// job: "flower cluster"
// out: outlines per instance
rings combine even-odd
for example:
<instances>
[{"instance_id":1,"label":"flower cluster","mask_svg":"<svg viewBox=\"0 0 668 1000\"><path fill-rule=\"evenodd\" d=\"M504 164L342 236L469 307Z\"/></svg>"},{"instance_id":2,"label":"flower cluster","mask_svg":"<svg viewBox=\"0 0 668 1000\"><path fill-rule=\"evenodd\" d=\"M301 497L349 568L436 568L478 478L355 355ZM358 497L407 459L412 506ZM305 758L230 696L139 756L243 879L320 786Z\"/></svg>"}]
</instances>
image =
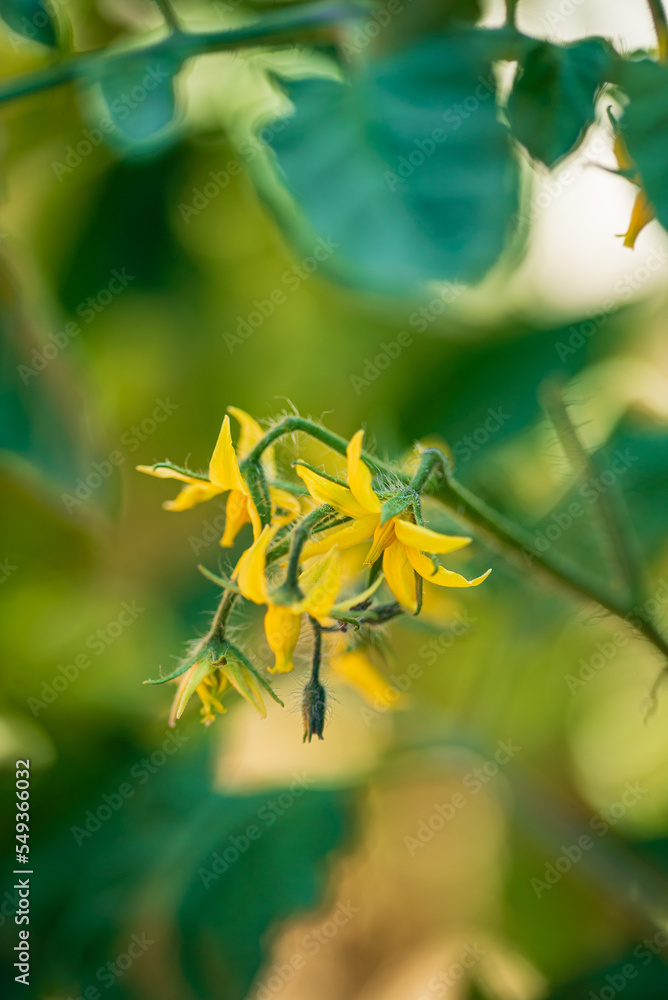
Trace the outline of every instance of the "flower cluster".
<instances>
[{"instance_id":1,"label":"flower cluster","mask_svg":"<svg viewBox=\"0 0 668 1000\"><path fill-rule=\"evenodd\" d=\"M229 415L224 418L206 476L166 462L137 468L152 476L179 480L184 484L178 496L162 505L170 511L181 511L226 492L226 520L220 545L231 548L244 525L251 526L252 538L227 577L199 568L224 592L210 630L172 674L147 683L179 682L170 720L174 725L194 692L200 697L203 723L210 724L218 713L226 712L222 697L232 688L265 715L264 694L280 701L259 668L228 638L229 622L233 607L244 601L263 606L265 636L274 659L267 669L272 674L294 670L294 653L306 622L313 637L312 670L301 699L305 739L322 738L327 700L320 673L323 662L372 702L382 701L389 687L377 664L377 632L390 620L404 613L420 614L424 584L463 588L480 585L490 571L471 580L441 565L437 559L470 543L470 537L442 534L424 525L421 498L446 459L436 448L423 451L412 476L363 451L364 432L360 429L348 442L307 419L290 415L266 431L246 412L230 406L229 412L241 426L237 446L233 444ZM282 479L278 474L275 442L286 435L297 441L296 432L310 437L346 459L345 480L298 457Z\"/></svg>"}]
</instances>

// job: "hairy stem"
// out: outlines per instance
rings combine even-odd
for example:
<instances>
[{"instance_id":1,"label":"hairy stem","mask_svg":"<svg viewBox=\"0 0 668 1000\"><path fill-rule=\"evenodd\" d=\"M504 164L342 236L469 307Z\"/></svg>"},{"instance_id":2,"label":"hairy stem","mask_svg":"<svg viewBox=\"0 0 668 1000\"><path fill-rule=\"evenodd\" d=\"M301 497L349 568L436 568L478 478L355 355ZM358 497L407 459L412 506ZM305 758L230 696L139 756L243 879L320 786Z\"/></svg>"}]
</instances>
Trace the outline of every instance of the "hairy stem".
<instances>
[{"instance_id":1,"label":"hairy stem","mask_svg":"<svg viewBox=\"0 0 668 1000\"><path fill-rule=\"evenodd\" d=\"M647 0L657 36L659 56L659 59L662 63L668 61L668 23L664 9L661 0Z\"/></svg>"}]
</instances>

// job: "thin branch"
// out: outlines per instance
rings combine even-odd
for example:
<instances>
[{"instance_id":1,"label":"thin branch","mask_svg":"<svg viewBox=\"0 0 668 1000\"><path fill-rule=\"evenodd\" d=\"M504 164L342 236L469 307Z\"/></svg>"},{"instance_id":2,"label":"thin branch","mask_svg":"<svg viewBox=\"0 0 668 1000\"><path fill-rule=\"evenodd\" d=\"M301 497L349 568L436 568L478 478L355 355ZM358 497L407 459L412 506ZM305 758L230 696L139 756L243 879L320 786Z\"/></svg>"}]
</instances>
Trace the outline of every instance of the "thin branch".
<instances>
[{"instance_id":1,"label":"thin branch","mask_svg":"<svg viewBox=\"0 0 668 1000\"><path fill-rule=\"evenodd\" d=\"M164 19L166 24L173 32L177 33L182 30L178 16L172 6L170 0L155 0L156 5L159 9Z\"/></svg>"},{"instance_id":2,"label":"thin branch","mask_svg":"<svg viewBox=\"0 0 668 1000\"><path fill-rule=\"evenodd\" d=\"M177 65L190 57L206 53L231 50L249 46L284 43L325 28L335 28L343 21L361 16L360 8L350 3L332 2L305 5L297 9L281 10L265 16L258 22L231 30L187 33L179 30L141 47L103 49L79 55L10 81L0 88L0 104L56 87L89 75L95 78L127 60L136 61L139 56L149 59L164 56L171 57Z\"/></svg>"},{"instance_id":3,"label":"thin branch","mask_svg":"<svg viewBox=\"0 0 668 1000\"><path fill-rule=\"evenodd\" d=\"M658 42L659 60L662 62L668 62L668 23L664 9L661 0L647 0L654 25Z\"/></svg>"}]
</instances>

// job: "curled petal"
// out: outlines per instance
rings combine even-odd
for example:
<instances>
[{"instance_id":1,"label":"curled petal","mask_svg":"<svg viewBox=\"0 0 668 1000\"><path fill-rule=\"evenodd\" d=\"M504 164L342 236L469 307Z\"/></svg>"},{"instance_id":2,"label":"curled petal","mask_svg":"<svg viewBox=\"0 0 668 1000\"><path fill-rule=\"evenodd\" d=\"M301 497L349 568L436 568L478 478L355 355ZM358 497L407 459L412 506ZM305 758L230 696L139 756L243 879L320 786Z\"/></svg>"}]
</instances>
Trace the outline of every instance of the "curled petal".
<instances>
[{"instance_id":1,"label":"curled petal","mask_svg":"<svg viewBox=\"0 0 668 1000\"><path fill-rule=\"evenodd\" d=\"M356 690L373 708L396 709L402 707L405 702L405 697L397 692L362 650L352 650L337 656L332 656L330 661L332 670L344 681Z\"/></svg>"},{"instance_id":2,"label":"curled petal","mask_svg":"<svg viewBox=\"0 0 668 1000\"><path fill-rule=\"evenodd\" d=\"M367 515L368 511L360 505L350 489L319 475L297 461L294 468L304 482L313 498L322 504L328 504L338 511L354 518L360 518Z\"/></svg>"},{"instance_id":3,"label":"curled petal","mask_svg":"<svg viewBox=\"0 0 668 1000\"><path fill-rule=\"evenodd\" d=\"M457 550L467 545L473 540L469 537L444 535L425 527L405 520L398 519L393 522L397 539L406 545L424 552L444 554Z\"/></svg>"},{"instance_id":4,"label":"curled petal","mask_svg":"<svg viewBox=\"0 0 668 1000\"><path fill-rule=\"evenodd\" d=\"M623 246L633 249L637 238L640 233L655 217L654 209L648 200L644 190L640 189L637 193L632 210L629 226L624 236Z\"/></svg>"},{"instance_id":5,"label":"curled petal","mask_svg":"<svg viewBox=\"0 0 668 1000\"><path fill-rule=\"evenodd\" d=\"M250 511L250 498L245 494L237 490L231 490L228 495L226 504L224 532L219 544L224 547L232 546L241 529L251 520Z\"/></svg>"},{"instance_id":6,"label":"curled petal","mask_svg":"<svg viewBox=\"0 0 668 1000\"><path fill-rule=\"evenodd\" d=\"M280 508L296 516L301 515L301 503L299 498L288 491L278 487L270 486L269 491L273 510Z\"/></svg>"},{"instance_id":7,"label":"curled petal","mask_svg":"<svg viewBox=\"0 0 668 1000\"><path fill-rule=\"evenodd\" d=\"M268 603L268 594L265 573L267 549L277 529L276 525L272 527L264 526L257 540L241 556L233 572L232 576L236 581L243 596L247 599L259 604Z\"/></svg>"},{"instance_id":8,"label":"curled petal","mask_svg":"<svg viewBox=\"0 0 668 1000\"><path fill-rule=\"evenodd\" d=\"M395 519L393 518L384 524L378 523L374 533L372 546L364 560L365 565L372 565L379 557L383 553L385 549L393 543L395 539Z\"/></svg>"},{"instance_id":9,"label":"curled petal","mask_svg":"<svg viewBox=\"0 0 668 1000\"><path fill-rule=\"evenodd\" d=\"M174 511L181 511L189 509L218 495L223 491L220 487L214 484L206 482L193 482L185 486L173 500L165 501L162 506L165 510Z\"/></svg>"},{"instance_id":10,"label":"curled petal","mask_svg":"<svg viewBox=\"0 0 668 1000\"><path fill-rule=\"evenodd\" d=\"M264 622L265 634L269 645L275 657L275 662L271 672L288 672L294 669L293 656L299 637L301 625L301 614L282 606L270 604L265 615Z\"/></svg>"},{"instance_id":11,"label":"curled petal","mask_svg":"<svg viewBox=\"0 0 668 1000\"><path fill-rule=\"evenodd\" d=\"M389 587L400 605L415 612L417 608L417 601L415 577L413 569L408 560L406 547L401 543L395 540L383 553L383 571Z\"/></svg>"},{"instance_id":12,"label":"curled petal","mask_svg":"<svg viewBox=\"0 0 668 1000\"><path fill-rule=\"evenodd\" d=\"M166 464L157 464L153 466L140 465L136 466L136 470L141 472L158 478L169 479L175 479L187 483L208 482L205 476L197 476L172 467Z\"/></svg>"},{"instance_id":13,"label":"curled petal","mask_svg":"<svg viewBox=\"0 0 668 1000\"><path fill-rule=\"evenodd\" d=\"M229 416L225 415L216 445L210 461L209 472L210 480L224 490L238 490L242 492L247 492L247 488L242 478L232 442Z\"/></svg>"},{"instance_id":14,"label":"curled petal","mask_svg":"<svg viewBox=\"0 0 668 1000\"><path fill-rule=\"evenodd\" d=\"M358 503L369 513L380 513L382 504L374 492L372 486L372 473L361 457L363 444L364 430L359 430L352 438L347 447L347 478L350 489Z\"/></svg>"},{"instance_id":15,"label":"curled petal","mask_svg":"<svg viewBox=\"0 0 668 1000\"><path fill-rule=\"evenodd\" d=\"M415 571L427 581L441 586L450 587L465 588L479 585L490 575L491 569L473 580L469 580L457 573L438 565L431 559L414 548L406 547L406 553L408 560Z\"/></svg>"},{"instance_id":16,"label":"curled petal","mask_svg":"<svg viewBox=\"0 0 668 1000\"><path fill-rule=\"evenodd\" d=\"M234 406L228 406L227 410L238 422L241 429L236 451L240 459L244 459L248 455L264 436L265 432L261 426L254 418L244 411ZM273 445L264 450L262 457L262 463L267 474L272 477L276 474Z\"/></svg>"}]
</instances>

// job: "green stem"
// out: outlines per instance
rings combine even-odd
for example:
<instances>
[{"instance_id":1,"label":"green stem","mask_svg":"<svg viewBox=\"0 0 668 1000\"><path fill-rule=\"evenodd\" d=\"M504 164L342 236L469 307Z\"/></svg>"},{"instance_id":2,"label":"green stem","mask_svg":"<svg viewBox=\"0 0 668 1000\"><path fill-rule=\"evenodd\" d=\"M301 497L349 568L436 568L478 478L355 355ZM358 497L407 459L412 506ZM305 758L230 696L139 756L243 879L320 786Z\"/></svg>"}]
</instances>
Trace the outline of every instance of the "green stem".
<instances>
[{"instance_id":1,"label":"green stem","mask_svg":"<svg viewBox=\"0 0 668 1000\"><path fill-rule=\"evenodd\" d=\"M297 432L302 432L320 441L345 457L348 444L346 439L330 431L311 420L297 416L289 416L284 418L274 427L267 432L241 464L241 471L245 469L248 464L259 462L264 451L280 437ZM373 472L383 471L392 472L391 467L365 452L362 456L365 462Z\"/></svg>"},{"instance_id":2,"label":"green stem","mask_svg":"<svg viewBox=\"0 0 668 1000\"><path fill-rule=\"evenodd\" d=\"M179 19L169 0L155 0L156 5L159 9L167 26L176 34L182 31Z\"/></svg>"},{"instance_id":3,"label":"green stem","mask_svg":"<svg viewBox=\"0 0 668 1000\"><path fill-rule=\"evenodd\" d=\"M614 487L598 493L595 510L608 541L610 549L626 586L632 603L642 601L644 596L644 581L637 555L637 546L624 527L630 522L623 504L623 498ZM579 474L583 472L591 478L602 475L600 453L590 453L584 445L570 417L560 386L554 382L548 382L541 387L541 401L556 430L566 454L575 472Z\"/></svg>"},{"instance_id":4,"label":"green stem","mask_svg":"<svg viewBox=\"0 0 668 1000\"><path fill-rule=\"evenodd\" d=\"M661 0L647 0L654 25L658 42L659 59L662 63L668 61L668 23L665 12L662 5Z\"/></svg>"},{"instance_id":5,"label":"green stem","mask_svg":"<svg viewBox=\"0 0 668 1000\"><path fill-rule=\"evenodd\" d=\"M209 632L202 642L202 646L211 639L215 638L224 639L225 628L229 619L237 594L227 589L223 594L219 605L214 616Z\"/></svg>"},{"instance_id":6,"label":"green stem","mask_svg":"<svg viewBox=\"0 0 668 1000\"><path fill-rule=\"evenodd\" d=\"M288 563L285 582L287 586L298 588L299 565L303 548L313 527L326 515L333 513L332 508L327 505L321 505L306 515L294 529L292 533Z\"/></svg>"},{"instance_id":7,"label":"green stem","mask_svg":"<svg viewBox=\"0 0 668 1000\"><path fill-rule=\"evenodd\" d=\"M243 47L284 42L310 33L316 29L337 27L342 21L361 16L360 8L350 3L342 2L311 3L295 9L278 11L263 17L260 21L234 29L193 32L173 31L155 41L137 48L119 50L105 49L82 54L11 81L0 88L0 103L5 102L59 86L92 74L96 77L127 60L135 61L140 56L146 60L169 55L177 64L193 56L213 52L231 50Z\"/></svg>"},{"instance_id":8,"label":"green stem","mask_svg":"<svg viewBox=\"0 0 668 1000\"><path fill-rule=\"evenodd\" d=\"M474 528L492 545L497 544L516 561L520 556L526 565L536 567L548 578L577 598L596 602L603 608L635 628L668 659L668 641L658 630L646 608L631 607L612 592L604 590L599 582L591 577L558 553L551 551L540 553L536 551L530 535L494 510L456 481L447 469L446 481L434 495L458 518Z\"/></svg>"}]
</instances>

